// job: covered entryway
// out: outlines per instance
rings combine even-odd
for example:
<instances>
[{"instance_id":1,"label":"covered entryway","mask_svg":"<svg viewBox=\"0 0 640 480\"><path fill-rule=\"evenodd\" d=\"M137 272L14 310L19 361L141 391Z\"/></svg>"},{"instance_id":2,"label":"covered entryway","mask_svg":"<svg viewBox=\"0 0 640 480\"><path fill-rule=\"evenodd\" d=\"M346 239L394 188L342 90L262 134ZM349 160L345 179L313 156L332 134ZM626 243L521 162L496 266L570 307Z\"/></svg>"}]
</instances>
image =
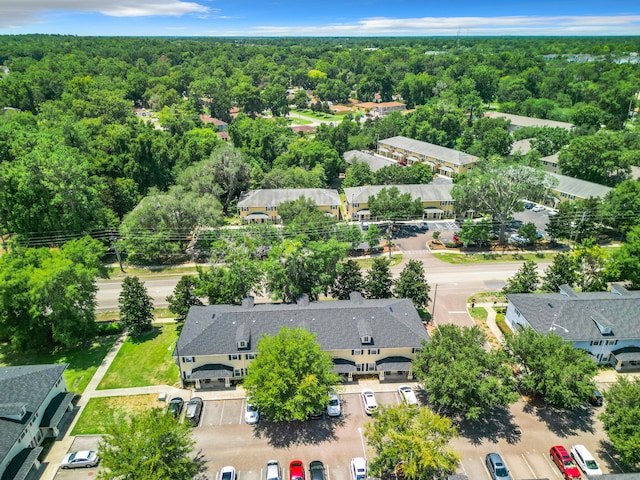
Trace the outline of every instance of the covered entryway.
<instances>
[{"instance_id":1,"label":"covered entryway","mask_svg":"<svg viewBox=\"0 0 640 480\"><path fill-rule=\"evenodd\" d=\"M429 219L442 219L444 215L444 211L443 210L436 207L428 207L424 209L424 218Z\"/></svg>"},{"instance_id":2,"label":"covered entryway","mask_svg":"<svg viewBox=\"0 0 640 480\"><path fill-rule=\"evenodd\" d=\"M400 356L392 356L376 361L376 369L379 374L379 380L385 380L385 375L400 374L406 374L408 379L412 379L411 359Z\"/></svg>"},{"instance_id":3,"label":"covered entryway","mask_svg":"<svg viewBox=\"0 0 640 480\"><path fill-rule=\"evenodd\" d=\"M352 382L353 380L353 374L358 371L355 362L349 360L338 358L334 358L333 361L334 366L333 367L334 372L338 374L346 377L347 381Z\"/></svg>"},{"instance_id":4,"label":"covered entryway","mask_svg":"<svg viewBox=\"0 0 640 480\"><path fill-rule=\"evenodd\" d=\"M444 176L451 177L452 177L454 172L453 168L443 165L439 167L439 173Z\"/></svg>"},{"instance_id":5,"label":"covered entryway","mask_svg":"<svg viewBox=\"0 0 640 480\"><path fill-rule=\"evenodd\" d=\"M625 347L612 351L615 369L619 372L640 371L640 347L632 346Z\"/></svg>"},{"instance_id":6,"label":"covered entryway","mask_svg":"<svg viewBox=\"0 0 640 480\"><path fill-rule=\"evenodd\" d=\"M270 216L265 213L252 213L244 217L244 220L248 223L264 223L269 222L273 219Z\"/></svg>"},{"instance_id":7,"label":"covered entryway","mask_svg":"<svg viewBox=\"0 0 640 480\"><path fill-rule=\"evenodd\" d=\"M196 390L206 389L208 385L212 387L211 383L224 381L225 388L229 388L231 386L230 381L233 376L233 367L221 364L207 364L193 369L192 373L188 376L187 380L194 381Z\"/></svg>"}]
</instances>

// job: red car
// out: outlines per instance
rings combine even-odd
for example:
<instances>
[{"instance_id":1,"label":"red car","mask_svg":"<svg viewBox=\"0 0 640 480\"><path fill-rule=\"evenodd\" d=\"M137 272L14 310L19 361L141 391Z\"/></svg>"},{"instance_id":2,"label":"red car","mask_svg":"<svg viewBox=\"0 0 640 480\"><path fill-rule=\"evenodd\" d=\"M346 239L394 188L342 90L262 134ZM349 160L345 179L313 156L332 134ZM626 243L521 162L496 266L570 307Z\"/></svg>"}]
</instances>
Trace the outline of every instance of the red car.
<instances>
[{"instance_id":1,"label":"red car","mask_svg":"<svg viewBox=\"0 0 640 480\"><path fill-rule=\"evenodd\" d=\"M579 479L581 475L579 470L566 450L564 446L553 446L550 450L550 455L553 460L561 471L567 480L575 479Z\"/></svg>"},{"instance_id":2,"label":"red car","mask_svg":"<svg viewBox=\"0 0 640 480\"><path fill-rule=\"evenodd\" d=\"M305 471L303 462L299 460L294 460L290 462L289 470L290 472L290 480L305 480Z\"/></svg>"}]
</instances>

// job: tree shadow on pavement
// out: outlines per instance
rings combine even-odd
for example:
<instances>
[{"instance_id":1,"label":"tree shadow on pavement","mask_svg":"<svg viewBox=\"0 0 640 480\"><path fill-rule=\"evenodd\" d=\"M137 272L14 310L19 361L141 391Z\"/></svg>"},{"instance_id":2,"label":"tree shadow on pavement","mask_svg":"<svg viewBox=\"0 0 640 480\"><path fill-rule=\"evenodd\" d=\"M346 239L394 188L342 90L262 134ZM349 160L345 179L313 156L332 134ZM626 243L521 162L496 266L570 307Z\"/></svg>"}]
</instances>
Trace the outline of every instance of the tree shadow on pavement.
<instances>
[{"instance_id":1,"label":"tree shadow on pavement","mask_svg":"<svg viewBox=\"0 0 640 480\"><path fill-rule=\"evenodd\" d=\"M595 416L593 408L587 404L571 409L565 409L548 406L540 407L535 410L535 414L540 420L546 424L547 428L555 434L562 438L574 435L578 432L587 433L595 433L594 422Z\"/></svg>"},{"instance_id":2,"label":"tree shadow on pavement","mask_svg":"<svg viewBox=\"0 0 640 480\"><path fill-rule=\"evenodd\" d=\"M461 437L468 439L474 445L479 445L487 441L496 443L500 440L506 440L510 445L520 441L520 434L517 426L514 422L514 416L511 412L508 407L498 407L488 413L476 421L460 420L457 425Z\"/></svg>"},{"instance_id":3,"label":"tree shadow on pavement","mask_svg":"<svg viewBox=\"0 0 640 480\"><path fill-rule=\"evenodd\" d=\"M266 438L271 446L275 448L288 448L293 446L310 445L315 445L329 441L335 441L337 438L335 432L337 428L343 425L345 421L344 416L337 418L330 418L324 415L321 419L310 419L306 421L275 422L265 421L261 420L259 424L255 426L254 435L258 438Z\"/></svg>"}]
</instances>

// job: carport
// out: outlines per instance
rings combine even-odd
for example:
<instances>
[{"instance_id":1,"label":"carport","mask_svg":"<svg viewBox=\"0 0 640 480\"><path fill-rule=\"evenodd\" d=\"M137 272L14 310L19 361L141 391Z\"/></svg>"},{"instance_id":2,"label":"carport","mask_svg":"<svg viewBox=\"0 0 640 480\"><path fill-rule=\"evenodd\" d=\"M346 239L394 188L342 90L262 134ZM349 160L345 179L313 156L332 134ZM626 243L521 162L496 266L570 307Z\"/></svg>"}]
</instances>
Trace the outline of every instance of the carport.
<instances>
[{"instance_id":1,"label":"carport","mask_svg":"<svg viewBox=\"0 0 640 480\"><path fill-rule=\"evenodd\" d=\"M225 386L226 388L230 387L230 380L233 376L233 368L229 366L220 364L208 364L195 368L187 379L195 381L195 386L196 390L202 389L208 383L215 381L220 381L224 380Z\"/></svg>"},{"instance_id":2,"label":"carport","mask_svg":"<svg viewBox=\"0 0 640 480\"><path fill-rule=\"evenodd\" d=\"M376 369L379 373L379 379L383 381L386 373L406 373L409 380L413 378L411 367L411 359L400 356L392 356L376 361Z\"/></svg>"}]
</instances>

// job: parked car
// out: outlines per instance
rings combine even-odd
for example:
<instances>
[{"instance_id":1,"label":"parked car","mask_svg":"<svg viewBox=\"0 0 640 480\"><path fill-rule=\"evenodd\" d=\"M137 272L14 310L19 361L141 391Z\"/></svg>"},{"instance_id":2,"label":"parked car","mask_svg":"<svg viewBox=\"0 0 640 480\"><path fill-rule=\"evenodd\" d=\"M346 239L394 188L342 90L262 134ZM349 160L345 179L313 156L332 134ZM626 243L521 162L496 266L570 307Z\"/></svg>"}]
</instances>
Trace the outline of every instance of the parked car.
<instances>
[{"instance_id":1,"label":"parked car","mask_svg":"<svg viewBox=\"0 0 640 480\"><path fill-rule=\"evenodd\" d=\"M366 460L361 457L356 457L351 459L350 468L351 476L352 480L366 480L367 476L367 467Z\"/></svg>"},{"instance_id":2,"label":"parked car","mask_svg":"<svg viewBox=\"0 0 640 480\"><path fill-rule=\"evenodd\" d=\"M250 425L257 424L259 420L259 412L257 406L251 403L251 399L247 399L245 409L244 419L246 423Z\"/></svg>"},{"instance_id":3,"label":"parked car","mask_svg":"<svg viewBox=\"0 0 640 480\"><path fill-rule=\"evenodd\" d=\"M175 397L170 400L168 407L168 411L172 414L174 420L176 420L180 415L182 411L184 404L184 400L180 397Z\"/></svg>"},{"instance_id":4,"label":"parked car","mask_svg":"<svg viewBox=\"0 0 640 480\"><path fill-rule=\"evenodd\" d=\"M305 480L305 471L303 462L300 460L294 460L290 462L289 469L289 476L290 480Z\"/></svg>"},{"instance_id":5,"label":"parked car","mask_svg":"<svg viewBox=\"0 0 640 480\"><path fill-rule=\"evenodd\" d=\"M234 467L232 466L226 466L221 469L220 474L220 480L235 480L237 479L236 475L236 471Z\"/></svg>"},{"instance_id":6,"label":"parked car","mask_svg":"<svg viewBox=\"0 0 640 480\"><path fill-rule=\"evenodd\" d=\"M404 404L410 407L415 407L419 406L419 404L415 394L412 388L408 385L402 385L398 387L398 392Z\"/></svg>"},{"instance_id":7,"label":"parked car","mask_svg":"<svg viewBox=\"0 0 640 480\"><path fill-rule=\"evenodd\" d=\"M511 480L511 478L508 469L501 456L497 453L490 453L486 455L485 460L486 464L492 479L495 480Z\"/></svg>"},{"instance_id":8,"label":"parked car","mask_svg":"<svg viewBox=\"0 0 640 480\"><path fill-rule=\"evenodd\" d=\"M558 466L566 480L577 479L581 477L580 471L576 466L564 446L553 446L550 450L550 454L553 461Z\"/></svg>"},{"instance_id":9,"label":"parked car","mask_svg":"<svg viewBox=\"0 0 640 480\"><path fill-rule=\"evenodd\" d=\"M594 391L592 395L589 399L589 403L594 406L602 406L603 404L603 397L601 393L598 389L594 389Z\"/></svg>"},{"instance_id":10,"label":"parked car","mask_svg":"<svg viewBox=\"0 0 640 480\"><path fill-rule=\"evenodd\" d=\"M281 471L278 460L271 460L267 462L265 472L265 480L282 480Z\"/></svg>"},{"instance_id":11,"label":"parked car","mask_svg":"<svg viewBox=\"0 0 640 480\"><path fill-rule=\"evenodd\" d=\"M198 397L193 397L188 401L186 408L185 416L185 420L195 426L199 425L200 421L201 414L203 406L203 402L202 398Z\"/></svg>"},{"instance_id":12,"label":"parked car","mask_svg":"<svg viewBox=\"0 0 640 480\"><path fill-rule=\"evenodd\" d=\"M374 392L370 389L364 389L361 394L364 406L365 412L370 415L377 410L377 403Z\"/></svg>"},{"instance_id":13,"label":"parked car","mask_svg":"<svg viewBox=\"0 0 640 480\"><path fill-rule=\"evenodd\" d=\"M509 238L509 243L514 244L518 244L525 245L529 243L529 239L520 235L516 233L513 233Z\"/></svg>"},{"instance_id":14,"label":"parked car","mask_svg":"<svg viewBox=\"0 0 640 480\"><path fill-rule=\"evenodd\" d=\"M577 464L583 472L587 475L602 475L602 472L597 462L593 456L586 448L584 445L576 445L571 448L571 455Z\"/></svg>"},{"instance_id":15,"label":"parked car","mask_svg":"<svg viewBox=\"0 0 640 480\"><path fill-rule=\"evenodd\" d=\"M341 405L340 400L338 395L334 393L329 395L330 400L327 408L327 415L331 417L336 417L341 415Z\"/></svg>"},{"instance_id":16,"label":"parked car","mask_svg":"<svg viewBox=\"0 0 640 480\"><path fill-rule=\"evenodd\" d=\"M66 455L61 462L61 469L80 468L89 468L97 466L100 460L100 459L96 451L90 450L83 450L70 453Z\"/></svg>"},{"instance_id":17,"label":"parked car","mask_svg":"<svg viewBox=\"0 0 640 480\"><path fill-rule=\"evenodd\" d=\"M532 202L526 202L524 205L525 209L532 209L534 205Z\"/></svg>"},{"instance_id":18,"label":"parked car","mask_svg":"<svg viewBox=\"0 0 640 480\"><path fill-rule=\"evenodd\" d=\"M320 461L316 460L311 462L309 466L310 476L310 480L325 480L326 476L325 475L325 469L323 463Z\"/></svg>"},{"instance_id":19,"label":"parked car","mask_svg":"<svg viewBox=\"0 0 640 480\"><path fill-rule=\"evenodd\" d=\"M533 212L541 212L546 210L546 208L544 206L540 205L535 205L532 209Z\"/></svg>"}]
</instances>

